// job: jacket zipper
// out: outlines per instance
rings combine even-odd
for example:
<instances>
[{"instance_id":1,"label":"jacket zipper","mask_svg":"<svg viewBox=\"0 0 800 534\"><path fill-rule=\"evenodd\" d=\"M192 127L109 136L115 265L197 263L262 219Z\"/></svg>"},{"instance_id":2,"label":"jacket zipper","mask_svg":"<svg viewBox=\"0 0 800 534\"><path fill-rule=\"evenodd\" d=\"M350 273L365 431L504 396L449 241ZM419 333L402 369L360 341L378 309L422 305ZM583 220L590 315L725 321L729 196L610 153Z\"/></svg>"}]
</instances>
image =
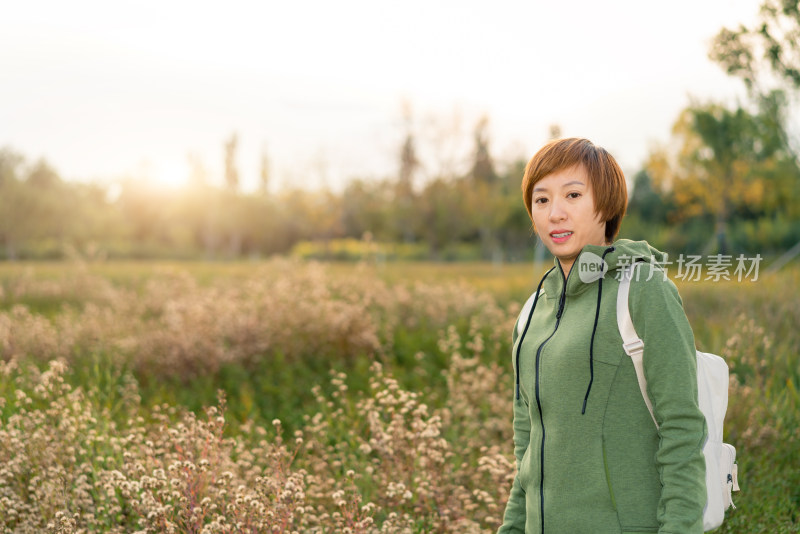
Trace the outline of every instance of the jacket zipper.
<instances>
[{"instance_id":1,"label":"jacket zipper","mask_svg":"<svg viewBox=\"0 0 800 534\"><path fill-rule=\"evenodd\" d=\"M540 521L542 534L544 533L544 463L545 441L545 429L541 404L540 393L540 371L541 353L544 346L554 335L557 331L564 308L565 302L565 296L568 278L569 274L564 281L564 285L560 296L555 325L554 329L550 336L541 343L537 350L536 357L536 371L535 394L542 432L540 451ZM559 265L563 279L563 271Z\"/></svg>"}]
</instances>

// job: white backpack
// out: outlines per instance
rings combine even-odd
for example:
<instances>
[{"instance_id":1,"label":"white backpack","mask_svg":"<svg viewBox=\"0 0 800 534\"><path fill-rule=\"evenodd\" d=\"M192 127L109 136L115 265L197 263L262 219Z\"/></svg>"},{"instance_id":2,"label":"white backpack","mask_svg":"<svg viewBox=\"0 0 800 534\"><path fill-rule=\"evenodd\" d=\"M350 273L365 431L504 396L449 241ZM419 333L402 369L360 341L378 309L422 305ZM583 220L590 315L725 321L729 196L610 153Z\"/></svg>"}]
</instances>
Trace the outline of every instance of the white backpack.
<instances>
[{"instance_id":1,"label":"white backpack","mask_svg":"<svg viewBox=\"0 0 800 534\"><path fill-rule=\"evenodd\" d=\"M697 351L697 373L699 406L706 419L708 435L703 451L706 467L707 500L703 515L703 523L704 531L715 529L722 524L726 510L730 507L734 507L731 491L739 491L735 448L731 445L723 442L723 422L727 407L729 379L728 367L724 359L716 355ZM631 358L635 367L642 396L657 428L651 402L647 394L647 384L643 369L642 359L644 344L635 331L629 309L629 295L630 283L636 263L623 269L617 300L617 320L625 351Z\"/></svg>"}]
</instances>

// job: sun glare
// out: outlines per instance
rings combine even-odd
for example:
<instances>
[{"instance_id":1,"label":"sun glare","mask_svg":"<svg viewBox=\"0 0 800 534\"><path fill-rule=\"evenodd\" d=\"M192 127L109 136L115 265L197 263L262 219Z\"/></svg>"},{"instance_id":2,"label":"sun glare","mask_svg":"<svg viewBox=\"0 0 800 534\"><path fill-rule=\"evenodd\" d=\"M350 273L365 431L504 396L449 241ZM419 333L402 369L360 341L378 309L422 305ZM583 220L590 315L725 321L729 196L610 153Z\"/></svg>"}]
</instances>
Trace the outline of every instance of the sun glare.
<instances>
[{"instance_id":1,"label":"sun glare","mask_svg":"<svg viewBox=\"0 0 800 534\"><path fill-rule=\"evenodd\" d=\"M188 182L188 169L186 164L178 160L164 160L155 165L152 170L152 180L155 185L160 188L173 190L182 188L186 186Z\"/></svg>"}]
</instances>

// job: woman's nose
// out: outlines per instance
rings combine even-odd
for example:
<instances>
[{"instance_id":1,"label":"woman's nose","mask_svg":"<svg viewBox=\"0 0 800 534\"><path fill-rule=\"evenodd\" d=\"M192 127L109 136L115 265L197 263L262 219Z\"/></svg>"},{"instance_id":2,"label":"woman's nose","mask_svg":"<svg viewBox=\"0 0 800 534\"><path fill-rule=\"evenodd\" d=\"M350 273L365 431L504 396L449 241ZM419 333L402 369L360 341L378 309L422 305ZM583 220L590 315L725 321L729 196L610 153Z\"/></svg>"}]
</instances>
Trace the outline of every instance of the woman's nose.
<instances>
[{"instance_id":1,"label":"woman's nose","mask_svg":"<svg viewBox=\"0 0 800 534\"><path fill-rule=\"evenodd\" d=\"M550 209L549 216L550 221L555 222L563 220L566 218L566 213L560 203L556 201L552 201Z\"/></svg>"}]
</instances>

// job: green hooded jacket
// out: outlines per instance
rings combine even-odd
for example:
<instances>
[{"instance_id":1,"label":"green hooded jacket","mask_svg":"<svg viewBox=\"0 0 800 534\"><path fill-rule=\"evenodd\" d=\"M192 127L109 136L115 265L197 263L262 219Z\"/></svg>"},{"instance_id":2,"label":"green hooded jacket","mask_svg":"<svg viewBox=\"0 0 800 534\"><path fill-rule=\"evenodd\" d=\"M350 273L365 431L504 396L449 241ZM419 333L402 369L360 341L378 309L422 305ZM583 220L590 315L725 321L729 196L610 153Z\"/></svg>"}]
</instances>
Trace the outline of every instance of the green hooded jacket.
<instances>
[{"instance_id":1,"label":"green hooded jacket","mask_svg":"<svg viewBox=\"0 0 800 534\"><path fill-rule=\"evenodd\" d=\"M533 314L522 312L514 329L512 361L515 370L514 407L514 446L517 470L499 533L578 534L654 533L689 534L702 532L702 516L706 496L702 448L706 435L705 419L698 406L694 338L675 285L666 276L659 264L664 264L666 256L643 241L618 240L611 246L584 246L566 279L558 261L541 283L538 298L532 298ZM633 363L624 351L616 319L616 301L621 269L635 260L649 263L652 268L638 267L639 277L632 280L629 303L635 329L644 342L643 364L648 387L659 429L654 425L640 392ZM598 268L604 260L609 270L601 277Z\"/></svg>"}]
</instances>

